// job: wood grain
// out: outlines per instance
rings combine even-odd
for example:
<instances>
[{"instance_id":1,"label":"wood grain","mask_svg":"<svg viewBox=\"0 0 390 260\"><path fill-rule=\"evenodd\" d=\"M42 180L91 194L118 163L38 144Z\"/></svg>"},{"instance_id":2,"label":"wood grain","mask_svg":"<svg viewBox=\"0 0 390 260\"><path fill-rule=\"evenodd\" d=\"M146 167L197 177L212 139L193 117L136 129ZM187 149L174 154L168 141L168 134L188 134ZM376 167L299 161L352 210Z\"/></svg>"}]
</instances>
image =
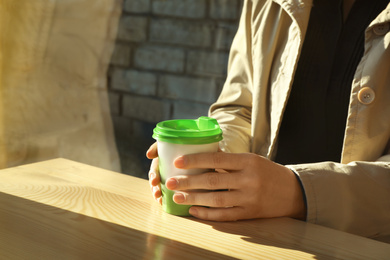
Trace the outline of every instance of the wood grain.
<instances>
[{"instance_id":1,"label":"wood grain","mask_svg":"<svg viewBox=\"0 0 390 260\"><path fill-rule=\"evenodd\" d=\"M63 159L56 159L39 163L7 169L0 171L0 259L31 259L31 255L38 259L56 257L56 259L120 259L227 259L231 258L244 259L390 259L390 245L365 238L286 218L218 223L167 215L151 197L148 181Z\"/></svg>"}]
</instances>

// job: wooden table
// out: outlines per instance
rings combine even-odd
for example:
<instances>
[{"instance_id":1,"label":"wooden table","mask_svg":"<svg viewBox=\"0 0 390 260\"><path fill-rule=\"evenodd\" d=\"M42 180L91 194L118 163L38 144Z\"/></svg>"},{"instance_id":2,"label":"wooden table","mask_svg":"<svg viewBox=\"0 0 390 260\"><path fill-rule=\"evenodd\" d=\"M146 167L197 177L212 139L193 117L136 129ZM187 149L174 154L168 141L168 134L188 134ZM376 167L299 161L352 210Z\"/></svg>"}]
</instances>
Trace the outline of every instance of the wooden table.
<instances>
[{"instance_id":1,"label":"wooden table","mask_svg":"<svg viewBox=\"0 0 390 260\"><path fill-rule=\"evenodd\" d=\"M147 180L145 180L63 159L56 159L38 163L6 169L0 171L0 259L195 259L375 259L390 259L390 245L384 243L319 226L287 218L216 223L203 221L166 214L152 198Z\"/></svg>"}]
</instances>

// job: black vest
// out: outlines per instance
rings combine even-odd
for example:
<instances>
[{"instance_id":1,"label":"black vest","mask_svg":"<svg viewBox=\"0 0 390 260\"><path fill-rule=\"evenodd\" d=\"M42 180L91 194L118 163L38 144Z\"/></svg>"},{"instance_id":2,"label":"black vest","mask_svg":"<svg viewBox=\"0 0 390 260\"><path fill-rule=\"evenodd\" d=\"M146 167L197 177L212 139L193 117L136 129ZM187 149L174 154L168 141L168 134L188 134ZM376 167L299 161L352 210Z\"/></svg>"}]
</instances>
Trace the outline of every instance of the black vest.
<instances>
[{"instance_id":1,"label":"black vest","mask_svg":"<svg viewBox=\"0 0 390 260\"><path fill-rule=\"evenodd\" d=\"M292 88L285 112L283 117L278 139L277 151L275 161L282 164L294 164L327 161L340 162L349 103L351 86L355 71L364 51L364 38L365 30L373 19L386 7L389 1L379 0L356 0L345 22L343 20L342 0L314 0L307 31L296 71Z\"/></svg>"}]
</instances>

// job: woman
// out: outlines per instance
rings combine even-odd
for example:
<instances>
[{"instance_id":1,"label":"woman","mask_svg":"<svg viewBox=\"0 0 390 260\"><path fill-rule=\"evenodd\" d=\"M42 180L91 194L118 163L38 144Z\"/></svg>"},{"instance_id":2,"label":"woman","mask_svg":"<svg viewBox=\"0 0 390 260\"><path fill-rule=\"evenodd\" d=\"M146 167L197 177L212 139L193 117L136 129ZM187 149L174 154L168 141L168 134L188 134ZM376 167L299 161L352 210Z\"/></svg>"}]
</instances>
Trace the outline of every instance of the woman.
<instances>
[{"instance_id":1,"label":"woman","mask_svg":"<svg viewBox=\"0 0 390 260\"><path fill-rule=\"evenodd\" d=\"M193 206L189 212L194 216L202 219L219 221L287 216L369 237L385 236L390 234L390 17L390 5L388 1L323 1L319 0L309 1L254 1L245 1L239 27L231 49L227 79L218 101L210 107L210 115L218 120L224 134L220 153L188 155L177 158L174 165L180 168L212 168L218 171L196 176L179 176L167 180L166 187L177 191L174 197L175 202L181 204L199 205L208 207ZM157 164L156 159L152 163L149 176L154 197L161 202ZM147 154L148 158L157 158L156 146L152 145ZM226 191L199 193L187 191L192 189L221 190Z\"/></svg>"}]
</instances>

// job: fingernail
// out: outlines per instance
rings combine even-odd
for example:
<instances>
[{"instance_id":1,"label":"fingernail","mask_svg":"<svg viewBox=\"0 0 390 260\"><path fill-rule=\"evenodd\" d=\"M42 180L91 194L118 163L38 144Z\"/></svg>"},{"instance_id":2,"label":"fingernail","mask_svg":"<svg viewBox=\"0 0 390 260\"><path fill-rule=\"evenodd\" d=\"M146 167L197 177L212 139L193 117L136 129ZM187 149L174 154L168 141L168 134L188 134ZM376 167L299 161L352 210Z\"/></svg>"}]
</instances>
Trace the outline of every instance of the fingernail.
<instances>
[{"instance_id":1,"label":"fingernail","mask_svg":"<svg viewBox=\"0 0 390 260\"><path fill-rule=\"evenodd\" d=\"M166 182L165 184L168 189L173 190L177 188L178 186L178 181L174 178L169 178Z\"/></svg>"},{"instance_id":2,"label":"fingernail","mask_svg":"<svg viewBox=\"0 0 390 260\"><path fill-rule=\"evenodd\" d=\"M156 178L156 174L154 172L150 172L149 175L149 179L155 179Z\"/></svg>"},{"instance_id":3,"label":"fingernail","mask_svg":"<svg viewBox=\"0 0 390 260\"><path fill-rule=\"evenodd\" d=\"M179 156L181 157L176 158L175 163L174 161L175 167L179 168L183 168L185 165L185 158L183 156Z\"/></svg>"},{"instance_id":4,"label":"fingernail","mask_svg":"<svg viewBox=\"0 0 390 260\"><path fill-rule=\"evenodd\" d=\"M151 149L149 148L146 152L146 157L149 158L150 157L149 154Z\"/></svg>"},{"instance_id":5,"label":"fingernail","mask_svg":"<svg viewBox=\"0 0 390 260\"><path fill-rule=\"evenodd\" d=\"M185 198L184 194L180 193L175 193L177 194L174 194L173 198L174 202L178 203L182 203L185 202Z\"/></svg>"}]
</instances>

